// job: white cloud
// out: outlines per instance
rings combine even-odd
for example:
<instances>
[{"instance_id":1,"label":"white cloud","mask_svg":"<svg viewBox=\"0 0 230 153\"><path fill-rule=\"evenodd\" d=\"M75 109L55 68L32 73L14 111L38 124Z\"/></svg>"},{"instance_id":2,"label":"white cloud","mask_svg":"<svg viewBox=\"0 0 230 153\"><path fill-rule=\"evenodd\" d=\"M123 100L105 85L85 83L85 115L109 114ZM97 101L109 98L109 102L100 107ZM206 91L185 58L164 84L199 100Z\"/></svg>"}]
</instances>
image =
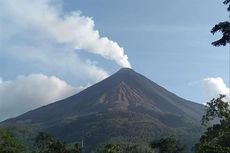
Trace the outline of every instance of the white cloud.
<instances>
[{"instance_id":1,"label":"white cloud","mask_svg":"<svg viewBox=\"0 0 230 153\"><path fill-rule=\"evenodd\" d=\"M74 94L86 88L82 86L78 87L74 87L68 84L64 81L54 76L49 76L51 77L41 74L31 74L27 76L19 76L14 80L6 81L2 81L0 84L0 121L7 118L16 116L30 110L56 101L65 98Z\"/></svg>"},{"instance_id":2,"label":"white cloud","mask_svg":"<svg viewBox=\"0 0 230 153\"><path fill-rule=\"evenodd\" d=\"M107 59L113 60L119 65L123 67L131 67L127 56L124 52L124 49L115 42L110 40L106 37L100 37L99 31L95 30L95 25L93 19L89 17L83 16L77 11L70 13L72 14L64 15L62 9L56 5L61 3L55 3L50 0L33 0L35 1L27 0L4 0L0 2L0 17L5 18L5 22L8 22L22 28L26 29L26 31L41 33L46 37L61 44L65 44L70 46L76 49L82 49L91 53L97 54Z\"/></svg>"},{"instance_id":3,"label":"white cloud","mask_svg":"<svg viewBox=\"0 0 230 153\"><path fill-rule=\"evenodd\" d=\"M207 98L209 100L213 98L215 98L219 97L220 94L226 95L226 100L229 101L230 101L230 90L224 82L224 81L221 77L217 77L215 78L207 78L203 79L203 80L202 84Z\"/></svg>"}]
</instances>

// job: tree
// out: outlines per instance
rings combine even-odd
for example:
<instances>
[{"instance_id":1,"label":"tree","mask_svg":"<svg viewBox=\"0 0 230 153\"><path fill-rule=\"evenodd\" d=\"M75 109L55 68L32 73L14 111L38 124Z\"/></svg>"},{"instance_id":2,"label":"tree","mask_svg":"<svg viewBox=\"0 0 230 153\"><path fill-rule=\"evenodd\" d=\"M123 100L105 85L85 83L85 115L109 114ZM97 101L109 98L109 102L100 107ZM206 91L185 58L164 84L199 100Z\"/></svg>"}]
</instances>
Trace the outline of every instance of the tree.
<instances>
[{"instance_id":1,"label":"tree","mask_svg":"<svg viewBox=\"0 0 230 153\"><path fill-rule=\"evenodd\" d=\"M99 149L98 153L153 153L153 151L148 145L144 144L129 142L121 142L117 144L110 143L105 145L104 146L101 150Z\"/></svg>"},{"instance_id":2,"label":"tree","mask_svg":"<svg viewBox=\"0 0 230 153\"><path fill-rule=\"evenodd\" d=\"M195 152L198 153L229 153L230 151L230 103L225 100L225 96L221 94L219 98L215 98L208 102L206 108L206 112L202 119L202 124L206 126L211 123L211 126L207 128L206 132L202 135L200 139L200 143L196 144L195 147ZM213 121L219 123L212 123Z\"/></svg>"},{"instance_id":3,"label":"tree","mask_svg":"<svg viewBox=\"0 0 230 153\"><path fill-rule=\"evenodd\" d=\"M75 144L74 147L68 147L65 143L55 139L55 138L47 134L43 133L39 133L39 134L36 138L35 142L36 142L37 149L36 150L37 153L81 153L81 149L78 144Z\"/></svg>"},{"instance_id":4,"label":"tree","mask_svg":"<svg viewBox=\"0 0 230 153\"><path fill-rule=\"evenodd\" d=\"M108 144L104 146L104 148L99 152L102 153L121 153L122 151L119 145L115 144Z\"/></svg>"},{"instance_id":5,"label":"tree","mask_svg":"<svg viewBox=\"0 0 230 153\"><path fill-rule=\"evenodd\" d=\"M222 38L219 39L219 40L212 42L212 45L217 46L227 46L225 45L230 43L230 22L228 21L223 21L225 22L221 22L216 25L212 28L211 33L214 34L217 32L221 32L222 34ZM227 11L230 12L230 0L225 0L223 3L226 5L228 5Z\"/></svg>"},{"instance_id":6,"label":"tree","mask_svg":"<svg viewBox=\"0 0 230 153\"><path fill-rule=\"evenodd\" d=\"M157 141L155 141L150 144L151 148L152 148L159 151L159 153L184 153L185 147L184 145L183 145L178 141L174 138L168 137L170 138L163 138Z\"/></svg>"},{"instance_id":7,"label":"tree","mask_svg":"<svg viewBox=\"0 0 230 153\"><path fill-rule=\"evenodd\" d=\"M25 151L25 147L17 140L10 134L7 130L0 128L0 152L3 153L23 153Z\"/></svg>"}]
</instances>

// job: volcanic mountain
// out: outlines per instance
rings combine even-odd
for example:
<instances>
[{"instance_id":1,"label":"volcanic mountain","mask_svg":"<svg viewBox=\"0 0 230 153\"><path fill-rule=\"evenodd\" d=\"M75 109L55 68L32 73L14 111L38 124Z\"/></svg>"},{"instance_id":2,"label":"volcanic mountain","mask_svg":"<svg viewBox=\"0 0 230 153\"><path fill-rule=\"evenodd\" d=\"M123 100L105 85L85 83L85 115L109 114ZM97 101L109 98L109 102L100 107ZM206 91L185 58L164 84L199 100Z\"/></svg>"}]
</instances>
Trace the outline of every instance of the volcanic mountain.
<instances>
[{"instance_id":1,"label":"volcanic mountain","mask_svg":"<svg viewBox=\"0 0 230 153\"><path fill-rule=\"evenodd\" d=\"M47 132L67 141L72 142L79 141L82 137L91 150L102 143L127 141L132 142L143 142L147 143L162 136L171 135L175 135L184 141L186 144L191 145L197 141L200 135L200 120L204 110L204 106L181 98L131 69L127 68L122 68L116 73L104 80L88 88L77 94L65 99L31 111L12 119L9 119L1 124L8 125L24 125L34 127L38 130Z\"/></svg>"}]
</instances>

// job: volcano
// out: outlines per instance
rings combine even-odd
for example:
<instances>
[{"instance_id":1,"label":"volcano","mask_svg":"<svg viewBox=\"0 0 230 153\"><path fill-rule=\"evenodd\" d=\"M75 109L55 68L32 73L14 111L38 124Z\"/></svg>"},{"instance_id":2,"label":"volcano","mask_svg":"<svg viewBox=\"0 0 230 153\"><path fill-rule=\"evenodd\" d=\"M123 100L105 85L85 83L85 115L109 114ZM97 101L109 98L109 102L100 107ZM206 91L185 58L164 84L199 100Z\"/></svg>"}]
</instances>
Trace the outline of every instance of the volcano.
<instances>
[{"instance_id":1,"label":"volcano","mask_svg":"<svg viewBox=\"0 0 230 153\"><path fill-rule=\"evenodd\" d=\"M111 142L140 142L147 143L163 136L168 136L175 135L188 145L191 146L197 141L201 133L200 121L204 111L204 106L200 104L186 100L181 98L131 69L127 68L122 68L116 73L102 81L88 88L77 94L67 98L28 112L17 117L4 121L2 124L9 126L10 125L18 126L20 125L33 127L37 130L47 132L59 138L69 142L75 142L84 139L84 141L89 150L93 150L100 144Z\"/></svg>"}]
</instances>

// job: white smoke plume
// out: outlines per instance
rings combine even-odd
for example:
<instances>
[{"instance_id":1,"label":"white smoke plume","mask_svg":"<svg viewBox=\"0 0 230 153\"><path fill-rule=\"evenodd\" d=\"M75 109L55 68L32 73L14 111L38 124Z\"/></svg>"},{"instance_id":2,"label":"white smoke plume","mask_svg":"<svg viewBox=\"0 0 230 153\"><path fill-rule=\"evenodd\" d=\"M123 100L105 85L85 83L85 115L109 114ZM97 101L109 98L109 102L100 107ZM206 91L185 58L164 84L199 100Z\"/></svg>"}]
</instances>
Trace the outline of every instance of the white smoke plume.
<instances>
[{"instance_id":1,"label":"white smoke plume","mask_svg":"<svg viewBox=\"0 0 230 153\"><path fill-rule=\"evenodd\" d=\"M83 17L79 11L72 12L67 15L62 11L60 1L55 2L51 0L0 0L0 16L8 17L10 19L14 18L10 22L18 26L20 26L30 31L35 31L40 33L44 33L46 36L51 38L61 44L65 44L70 46L76 49L81 49L101 56L107 59L115 61L119 65L123 67L131 67L131 66L128 60L128 56L124 53L124 49L115 42L110 40L106 37L100 37L99 31L95 30L95 25L93 19L89 17L84 16Z\"/></svg>"}]
</instances>

